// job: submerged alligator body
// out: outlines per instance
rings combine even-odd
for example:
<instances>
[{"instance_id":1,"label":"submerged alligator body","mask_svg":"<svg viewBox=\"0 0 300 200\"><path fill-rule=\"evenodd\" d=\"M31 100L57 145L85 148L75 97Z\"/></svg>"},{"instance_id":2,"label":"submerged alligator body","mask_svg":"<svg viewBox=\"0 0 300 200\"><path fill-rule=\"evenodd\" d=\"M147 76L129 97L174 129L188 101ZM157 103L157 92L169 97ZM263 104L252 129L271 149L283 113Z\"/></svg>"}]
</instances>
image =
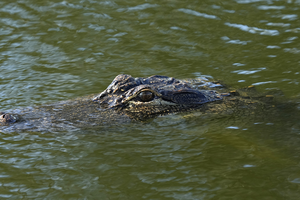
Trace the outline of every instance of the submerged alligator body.
<instances>
[{"instance_id":1,"label":"submerged alligator body","mask_svg":"<svg viewBox=\"0 0 300 200\"><path fill-rule=\"evenodd\" d=\"M104 91L94 98L88 97L72 100L60 102L43 106L22 108L5 112L0 112L0 132L29 131L58 131L68 129L74 129L88 127L101 126L106 124L135 121L143 121L160 115L197 110L206 113L216 113L233 112L239 108L255 109L259 105L265 105L252 87L239 90L230 91L220 83L211 81L206 78L193 79L189 80L180 80L164 76L153 76L146 78L135 78L129 75L122 74L117 76L109 86ZM264 98L271 99L270 96L263 96Z\"/></svg>"}]
</instances>

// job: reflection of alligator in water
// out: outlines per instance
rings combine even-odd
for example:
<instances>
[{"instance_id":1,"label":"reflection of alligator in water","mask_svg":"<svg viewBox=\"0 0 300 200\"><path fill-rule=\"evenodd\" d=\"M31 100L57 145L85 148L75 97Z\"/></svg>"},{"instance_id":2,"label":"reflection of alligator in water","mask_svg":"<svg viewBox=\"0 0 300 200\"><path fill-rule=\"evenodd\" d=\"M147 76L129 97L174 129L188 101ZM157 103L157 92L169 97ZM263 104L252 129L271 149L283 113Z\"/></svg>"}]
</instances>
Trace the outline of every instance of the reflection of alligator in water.
<instances>
[{"instance_id":1,"label":"reflection of alligator in water","mask_svg":"<svg viewBox=\"0 0 300 200\"><path fill-rule=\"evenodd\" d=\"M49 105L12 110L5 112L0 112L0 131L20 131L24 130L39 131L52 131L82 127L98 126L111 123L126 122L134 120L146 120L156 116L193 110L198 110L204 113L231 113L240 109L246 108L250 110L260 108L266 105L261 99L271 99L270 96L256 96L259 94L251 87L239 90L230 91L217 82L212 82L205 78L186 80L179 80L164 76L153 76L146 78L134 78L129 75L118 75L108 87L106 90L93 99L89 97L66 101L61 102Z\"/></svg>"}]
</instances>

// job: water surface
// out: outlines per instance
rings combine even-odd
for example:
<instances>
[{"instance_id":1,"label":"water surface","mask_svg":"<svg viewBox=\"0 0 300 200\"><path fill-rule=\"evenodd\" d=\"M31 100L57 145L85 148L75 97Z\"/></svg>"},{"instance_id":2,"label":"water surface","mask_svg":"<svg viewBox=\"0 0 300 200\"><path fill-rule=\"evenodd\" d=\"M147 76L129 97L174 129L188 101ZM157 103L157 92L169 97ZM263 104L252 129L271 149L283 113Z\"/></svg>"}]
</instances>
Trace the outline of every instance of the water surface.
<instances>
[{"instance_id":1,"label":"water surface","mask_svg":"<svg viewBox=\"0 0 300 200\"><path fill-rule=\"evenodd\" d=\"M208 117L195 113L188 115L165 116L146 123L129 123L86 130L45 133L26 132L18 133L0 133L0 197L4 199L202 199L298 199L300 178L299 161L299 118L297 105L299 97L299 56L300 52L299 37L300 29L299 18L300 0L276 0L197 1L191 2L175 1L101 1L85 0L61 1L51 0L47 1L19 0L13 1L0 1L0 94L1 110L44 104L101 92L107 87L115 76L121 73L142 77L158 74L181 78L196 78L204 75L222 80L233 88L255 85L259 92L282 91L285 97L280 97L276 112L261 114L247 112L236 115Z\"/></svg>"}]
</instances>

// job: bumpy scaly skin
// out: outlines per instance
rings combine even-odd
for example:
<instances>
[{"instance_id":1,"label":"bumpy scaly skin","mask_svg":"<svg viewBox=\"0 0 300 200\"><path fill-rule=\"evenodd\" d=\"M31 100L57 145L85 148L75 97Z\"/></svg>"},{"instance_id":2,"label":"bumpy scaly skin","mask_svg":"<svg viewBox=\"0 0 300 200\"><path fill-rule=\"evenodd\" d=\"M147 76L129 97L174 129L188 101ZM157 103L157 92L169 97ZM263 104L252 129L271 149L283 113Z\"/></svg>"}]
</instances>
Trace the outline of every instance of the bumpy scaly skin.
<instances>
[{"instance_id":1,"label":"bumpy scaly skin","mask_svg":"<svg viewBox=\"0 0 300 200\"><path fill-rule=\"evenodd\" d=\"M202 90L192 89L190 85L185 81L178 80L171 77L157 75L146 78L133 78L133 76L121 74L116 77L106 90L93 99L106 108L113 108L121 110L125 113L133 118L143 120L154 116L189 110L189 109L199 107L204 104L212 101L223 100L220 94L213 90ZM143 101L143 95L147 95L147 99Z\"/></svg>"},{"instance_id":2,"label":"bumpy scaly skin","mask_svg":"<svg viewBox=\"0 0 300 200\"><path fill-rule=\"evenodd\" d=\"M218 83L210 81L204 78L185 80L179 80L165 76L153 76L146 78L135 78L129 75L122 74L117 76L109 86L101 93L93 99L89 97L55 103L55 104L11 110L5 113L0 112L0 125L4 125L0 130L5 132L30 130L31 131L53 131L86 127L103 126L103 124L119 123L128 122L132 120L146 120L157 116L162 115L193 110L198 110L204 113L226 113L239 112L244 109L251 111L255 110L264 110L261 108L265 105L260 96L256 96L258 93L251 87L230 92L227 88Z\"/></svg>"}]
</instances>

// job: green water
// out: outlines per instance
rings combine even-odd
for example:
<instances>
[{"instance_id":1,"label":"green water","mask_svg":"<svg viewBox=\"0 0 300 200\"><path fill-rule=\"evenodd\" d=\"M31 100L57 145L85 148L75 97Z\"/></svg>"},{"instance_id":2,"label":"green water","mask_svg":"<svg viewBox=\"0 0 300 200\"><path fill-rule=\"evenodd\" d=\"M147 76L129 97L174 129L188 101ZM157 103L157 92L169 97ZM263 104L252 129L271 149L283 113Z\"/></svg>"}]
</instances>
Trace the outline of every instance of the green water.
<instances>
[{"instance_id":1,"label":"green water","mask_svg":"<svg viewBox=\"0 0 300 200\"><path fill-rule=\"evenodd\" d=\"M253 85L262 93L280 89L285 95L275 114L258 115L257 113L227 116L205 117L198 113L184 116L165 116L146 123L133 123L72 132L50 133L0 133L0 199L7 199L207 199L300 199L299 135L300 131L299 108L295 104L299 101L300 61L299 21L300 0L273 0L265 1L249 0L223 1L219 0L207 1L114 1L78 0L66 1L2 0L0 6L0 110L5 110L48 103L101 92L107 87L115 76L121 73L142 77L158 74L181 78L195 78L204 75L220 79L235 88Z\"/></svg>"}]
</instances>

